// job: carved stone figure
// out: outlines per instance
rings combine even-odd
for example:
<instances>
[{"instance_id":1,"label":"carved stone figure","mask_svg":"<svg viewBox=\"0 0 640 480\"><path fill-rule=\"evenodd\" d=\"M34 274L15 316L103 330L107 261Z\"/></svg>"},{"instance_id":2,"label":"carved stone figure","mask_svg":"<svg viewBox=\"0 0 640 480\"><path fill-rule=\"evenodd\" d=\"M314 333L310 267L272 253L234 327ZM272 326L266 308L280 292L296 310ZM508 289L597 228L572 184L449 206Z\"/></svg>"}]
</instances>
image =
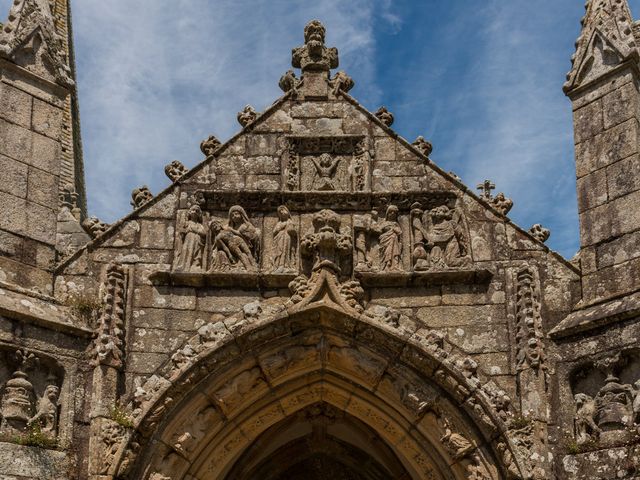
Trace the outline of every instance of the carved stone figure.
<instances>
[{"instance_id":1,"label":"carved stone figure","mask_svg":"<svg viewBox=\"0 0 640 480\"><path fill-rule=\"evenodd\" d=\"M131 204L134 209L138 209L153 199L153 195L146 185L139 188L133 190L131 195L132 199Z\"/></svg>"},{"instance_id":2,"label":"carved stone figure","mask_svg":"<svg viewBox=\"0 0 640 480\"><path fill-rule=\"evenodd\" d=\"M412 144L420 153L427 157L432 153L433 147L431 143L425 140L423 136L418 136L416 140Z\"/></svg>"},{"instance_id":3,"label":"carved stone figure","mask_svg":"<svg viewBox=\"0 0 640 480\"><path fill-rule=\"evenodd\" d=\"M203 214L199 205L195 204L190 207L184 219L178 227L176 242L176 250L177 258L175 264L177 270L188 272L198 272L202 271L204 264L204 250L207 232L203 219Z\"/></svg>"},{"instance_id":4,"label":"carved stone figure","mask_svg":"<svg viewBox=\"0 0 640 480\"><path fill-rule=\"evenodd\" d=\"M330 69L337 68L339 64L338 55L338 50L334 47L329 49L324 45L326 30L322 23L317 20L312 20L305 26L304 35L305 45L294 49L292 53L292 66L296 68L301 68L303 73L308 71L315 72L329 71Z\"/></svg>"},{"instance_id":5,"label":"carved stone figure","mask_svg":"<svg viewBox=\"0 0 640 480\"><path fill-rule=\"evenodd\" d=\"M398 221L399 209L394 205L389 205L384 220L379 223L380 267L382 271L398 271L402 269L402 242L403 234L402 229Z\"/></svg>"},{"instance_id":6,"label":"carved stone figure","mask_svg":"<svg viewBox=\"0 0 640 480\"><path fill-rule=\"evenodd\" d=\"M237 119L241 126L245 127L256 120L258 114L255 110L251 105L246 105L242 111L237 113Z\"/></svg>"},{"instance_id":7,"label":"carved stone figure","mask_svg":"<svg viewBox=\"0 0 640 480\"><path fill-rule=\"evenodd\" d=\"M7 381L5 385L0 406L1 420L0 426L2 431L9 432L23 432L26 428L30 419L32 420L35 396L33 385L29 379L26 371L34 365L38 363L38 359L32 354L19 350L15 354L19 365L18 369L13 373L12 378Z\"/></svg>"},{"instance_id":8,"label":"carved stone figure","mask_svg":"<svg viewBox=\"0 0 640 480\"><path fill-rule=\"evenodd\" d=\"M411 214L414 251L413 252L414 270L421 271L431 269L442 269L465 266L470 263L468 248L468 243L461 215L456 209L452 209L445 205L437 206L427 213L423 212L419 205L414 205Z\"/></svg>"},{"instance_id":9,"label":"carved stone figure","mask_svg":"<svg viewBox=\"0 0 640 480\"><path fill-rule=\"evenodd\" d=\"M367 141L364 138L355 145L354 150L352 164L352 175L354 191L363 191L366 186L366 178L367 166L371 164L372 155L367 145Z\"/></svg>"},{"instance_id":10,"label":"carved stone figure","mask_svg":"<svg viewBox=\"0 0 640 480\"><path fill-rule=\"evenodd\" d=\"M173 160L170 164L166 165L164 171L168 178L173 182L175 182L189 171L181 162L177 160Z\"/></svg>"},{"instance_id":11,"label":"carved stone figure","mask_svg":"<svg viewBox=\"0 0 640 480\"><path fill-rule=\"evenodd\" d=\"M375 112L375 116L386 126L389 127L393 124L394 120L394 117L392 113L388 111L386 107L382 106Z\"/></svg>"},{"instance_id":12,"label":"carved stone figure","mask_svg":"<svg viewBox=\"0 0 640 480\"><path fill-rule=\"evenodd\" d=\"M78 205L78 199L79 195L76 191L75 187L71 184L63 186L59 195L59 199L61 207L67 208L76 219L80 220L81 215L81 211Z\"/></svg>"},{"instance_id":13,"label":"carved stone figure","mask_svg":"<svg viewBox=\"0 0 640 480\"><path fill-rule=\"evenodd\" d=\"M101 431L101 439L105 448L101 451L103 452L101 474L107 474L116 457L118 451L121 443L124 439L125 436L124 427L114 422L109 421L103 423Z\"/></svg>"},{"instance_id":14,"label":"carved stone figure","mask_svg":"<svg viewBox=\"0 0 640 480\"><path fill-rule=\"evenodd\" d=\"M507 215L513 206L513 202L509 197L508 199L502 191L493 198L491 202L496 209L504 215Z\"/></svg>"},{"instance_id":15,"label":"carved stone figure","mask_svg":"<svg viewBox=\"0 0 640 480\"><path fill-rule=\"evenodd\" d=\"M314 257L313 270L318 270L324 268L328 268L337 272L341 271L339 265L342 259L350 253L352 248L352 243L351 236L347 233L340 232L341 220L339 215L331 210L324 209L313 215L313 225L314 231L304 236L301 242L301 248L303 255Z\"/></svg>"},{"instance_id":16,"label":"carved stone figure","mask_svg":"<svg viewBox=\"0 0 640 480\"><path fill-rule=\"evenodd\" d=\"M312 189L315 190L325 191L336 190L335 178L338 165L340 161L340 157L333 158L329 153L322 153L319 158L311 157L311 159L315 167L316 173L312 185Z\"/></svg>"},{"instance_id":17,"label":"carved stone figure","mask_svg":"<svg viewBox=\"0 0 640 480\"><path fill-rule=\"evenodd\" d=\"M278 221L275 226L273 232L273 244L274 252L273 256L274 272L279 273L294 271L296 267L297 259L297 229L295 224L287 207L283 205L277 209L278 217Z\"/></svg>"},{"instance_id":18,"label":"carved stone figure","mask_svg":"<svg viewBox=\"0 0 640 480\"><path fill-rule=\"evenodd\" d=\"M221 146L221 142L213 135L211 135L205 140L201 142L200 148L204 155L208 158L212 157L216 150Z\"/></svg>"},{"instance_id":19,"label":"carved stone figure","mask_svg":"<svg viewBox=\"0 0 640 480\"><path fill-rule=\"evenodd\" d=\"M379 216L377 210L373 209L370 215L354 216L354 247L356 256L356 260L355 271L368 271L373 269L374 265L374 261L372 257L372 252L380 232L378 225Z\"/></svg>"},{"instance_id":20,"label":"carved stone figure","mask_svg":"<svg viewBox=\"0 0 640 480\"><path fill-rule=\"evenodd\" d=\"M468 456L474 448L474 444L460 434L453 431L448 420L443 419L444 434L441 436L440 440L451 454L454 460L459 460Z\"/></svg>"},{"instance_id":21,"label":"carved stone figure","mask_svg":"<svg viewBox=\"0 0 640 480\"><path fill-rule=\"evenodd\" d=\"M343 71L338 71L335 75L331 80L330 83L332 87L333 94L336 95L341 91L345 93L349 91L354 87L355 83L353 79L347 74Z\"/></svg>"},{"instance_id":22,"label":"carved stone figure","mask_svg":"<svg viewBox=\"0 0 640 480\"><path fill-rule=\"evenodd\" d=\"M286 93L292 90L293 97L297 96L297 89L300 81L296 77L294 71L290 69L280 78L279 83L279 88Z\"/></svg>"},{"instance_id":23,"label":"carved stone figure","mask_svg":"<svg viewBox=\"0 0 640 480\"><path fill-rule=\"evenodd\" d=\"M43 433L55 438L58 422L58 405L59 387L51 382L45 389L43 396L39 400L36 413L33 417L29 419L28 425L39 425Z\"/></svg>"},{"instance_id":24,"label":"carved stone figure","mask_svg":"<svg viewBox=\"0 0 640 480\"><path fill-rule=\"evenodd\" d=\"M245 210L237 205L230 208L226 225L215 219L210 222L211 240L210 271L237 269L251 272L257 271L260 245L260 230L251 224Z\"/></svg>"},{"instance_id":25,"label":"carved stone figure","mask_svg":"<svg viewBox=\"0 0 640 480\"><path fill-rule=\"evenodd\" d=\"M110 225L101 221L95 216L87 217L82 223L82 228L94 239L103 234L110 226Z\"/></svg>"},{"instance_id":26,"label":"carved stone figure","mask_svg":"<svg viewBox=\"0 0 640 480\"><path fill-rule=\"evenodd\" d=\"M576 407L575 425L576 437L576 441L578 445L582 445L597 439L602 430L596 425L594 418L596 414L596 406L594 400L588 395L583 393L579 393L574 396Z\"/></svg>"},{"instance_id":27,"label":"carved stone figure","mask_svg":"<svg viewBox=\"0 0 640 480\"><path fill-rule=\"evenodd\" d=\"M631 386L627 384L621 384L619 378L609 371L605 384L598 392L595 397L595 404L597 409L596 422L599 428L604 432L606 432L624 429L632 425L633 415L633 390Z\"/></svg>"},{"instance_id":28,"label":"carved stone figure","mask_svg":"<svg viewBox=\"0 0 640 480\"><path fill-rule=\"evenodd\" d=\"M534 224L529 230L530 234L539 241L544 243L549 238L550 234L550 230L544 227L540 224Z\"/></svg>"}]
</instances>

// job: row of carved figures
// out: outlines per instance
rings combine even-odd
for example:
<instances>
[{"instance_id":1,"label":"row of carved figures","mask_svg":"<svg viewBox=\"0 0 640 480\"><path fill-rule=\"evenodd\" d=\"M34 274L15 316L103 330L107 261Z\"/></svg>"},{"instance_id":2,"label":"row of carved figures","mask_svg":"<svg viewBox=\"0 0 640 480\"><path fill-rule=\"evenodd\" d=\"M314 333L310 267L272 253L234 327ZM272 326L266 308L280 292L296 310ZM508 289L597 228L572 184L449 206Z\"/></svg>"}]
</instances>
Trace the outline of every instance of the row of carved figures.
<instances>
[{"instance_id":1,"label":"row of carved figures","mask_svg":"<svg viewBox=\"0 0 640 480\"><path fill-rule=\"evenodd\" d=\"M14 438L18 434L25 434L31 429L37 428L41 433L50 439L54 439L57 435L58 421L59 416L58 399L60 391L56 378L52 374L46 377L42 394L38 395L29 375L27 372L39 365L39 360L34 354L19 350L14 354L18 367L2 387L0 405L0 433L10 438Z\"/></svg>"},{"instance_id":2,"label":"row of carved figures","mask_svg":"<svg viewBox=\"0 0 640 480\"><path fill-rule=\"evenodd\" d=\"M197 201L192 203L188 210L179 215L176 237L174 270L185 272L217 272L234 271L257 272L260 266L262 231L251 222L245 209L239 205L231 206L225 221L209 217ZM471 261L468 236L460 210L441 205L427 211L417 203L412 206L410 214L411 256L413 270L421 271L469 266ZM355 271L394 272L404 271L403 258L404 232L399 219L399 208L394 205L388 205L382 218L376 209L367 215L355 215L353 229L355 243L349 234L349 242L354 244ZM303 256L307 250L306 245L319 235L320 239L313 240L322 242L322 236L330 233L343 233L340 215L330 210L323 210L313 215L313 230L299 238L298 228L288 208L283 205L277 208L277 222L270 232L272 249L269 261L272 267L271 273L294 273L298 271L298 248ZM347 252L342 252L341 259L333 259L336 264L354 254L351 246ZM333 219L326 224L320 220L328 215Z\"/></svg>"}]
</instances>

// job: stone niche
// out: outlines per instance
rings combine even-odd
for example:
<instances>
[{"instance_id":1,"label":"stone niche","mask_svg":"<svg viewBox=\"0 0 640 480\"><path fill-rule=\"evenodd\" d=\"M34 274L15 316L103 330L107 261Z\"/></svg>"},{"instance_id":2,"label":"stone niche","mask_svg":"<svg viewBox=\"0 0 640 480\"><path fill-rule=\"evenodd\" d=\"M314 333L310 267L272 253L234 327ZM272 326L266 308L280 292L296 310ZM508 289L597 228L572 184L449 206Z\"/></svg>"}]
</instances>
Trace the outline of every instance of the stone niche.
<instances>
[{"instance_id":1,"label":"stone niche","mask_svg":"<svg viewBox=\"0 0 640 480\"><path fill-rule=\"evenodd\" d=\"M571 390L575 407L574 427L575 443L583 450L618 446L640 439L640 349L632 349L606 356L576 368L571 377Z\"/></svg>"},{"instance_id":2,"label":"stone niche","mask_svg":"<svg viewBox=\"0 0 640 480\"><path fill-rule=\"evenodd\" d=\"M64 370L53 359L25 350L16 350L0 345L0 440L49 448L56 448L59 430L60 408L60 393L64 378Z\"/></svg>"},{"instance_id":3,"label":"stone niche","mask_svg":"<svg viewBox=\"0 0 640 480\"><path fill-rule=\"evenodd\" d=\"M317 255L323 256L323 241L334 235L340 236L340 258L335 260L334 271L342 279L355 277L365 286L398 286L468 282L487 282L492 272L474 267L469 232L463 208L454 192L404 192L381 194L345 191L289 192L245 192L241 195L227 192L197 190L183 195L176 219L173 263L171 272L158 272L151 277L155 282L200 286L233 286L249 288L284 288L300 274L309 275L317 266Z\"/></svg>"}]
</instances>

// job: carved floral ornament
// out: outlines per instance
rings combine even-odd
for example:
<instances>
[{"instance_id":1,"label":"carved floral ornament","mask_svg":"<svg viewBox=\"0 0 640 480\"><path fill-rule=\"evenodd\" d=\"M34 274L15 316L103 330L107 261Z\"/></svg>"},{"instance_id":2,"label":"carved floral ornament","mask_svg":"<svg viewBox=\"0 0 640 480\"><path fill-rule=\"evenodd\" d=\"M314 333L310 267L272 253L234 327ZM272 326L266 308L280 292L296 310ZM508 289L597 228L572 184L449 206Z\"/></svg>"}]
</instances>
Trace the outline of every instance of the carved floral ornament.
<instances>
[{"instance_id":1,"label":"carved floral ornament","mask_svg":"<svg viewBox=\"0 0 640 480\"><path fill-rule=\"evenodd\" d=\"M459 464L473 478L496 478L496 472L478 446L485 441L470 436L468 427L464 427L447 412L455 402L464 402L469 405L467 412L486 437L490 438L502 431L511 431L510 420L516 416L509 397L491 382L483 383L476 363L471 359L458 356L442 335L435 331L413 338L399 368L387 366L384 335L371 335L364 346L340 338L352 319L366 329L382 330L388 335L404 335L403 326L406 320L400 319L397 327L388 319L396 316L378 309L359 313L345 310L341 317L328 316L322 322L336 334L310 336L301 330L317 307L309 304L296 314L285 310L276 302L264 301L259 305L252 305L222 322L207 324L176 353L162 376L154 376L137 388L135 409L138 435L132 440L141 443L140 451L153 453L143 447L146 440L159 425L158 419L173 416L172 409L183 404L188 391L206 377L215 380L215 386L208 387L214 403L206 412L202 406L192 415L183 415L186 421L175 432L157 433L174 440L168 443L174 452L192 462L196 444L211 444L210 428L203 429L197 426L219 422L221 417L232 419L253 404L253 398L262 398L272 384L276 396L284 380L324 367L320 359L325 358L331 371L337 369L347 375L373 385L385 379L385 386L380 391L392 396L399 406L416 420L428 416L437 422L438 434L453 462ZM511 440L501 436L494 446L494 455L510 478L529 478L525 470L529 468L521 459L525 453L514 447ZM153 460L148 457L131 460L133 477L137 463L153 464L153 472L174 478L170 450ZM249 352L260 361L244 371L225 376L223 366L228 355L238 359L242 351ZM378 423L379 414L373 409L365 409L367 418L375 428L396 428L388 419ZM421 379L396 377L403 371L425 372L434 370L433 374L420 373ZM442 404L437 388L443 388L454 402ZM514 432L513 438L521 438L526 442L529 434ZM288 398L289 410L297 410L292 396ZM284 345L276 345L274 336L287 339ZM291 327L297 334L279 337ZM227 346L232 344L242 346L230 352ZM258 414L255 425L266 424ZM333 388L330 381L321 391ZM307 395L316 390L310 384ZM200 415L197 425L190 421ZM230 461L218 456L221 462Z\"/></svg>"}]
</instances>

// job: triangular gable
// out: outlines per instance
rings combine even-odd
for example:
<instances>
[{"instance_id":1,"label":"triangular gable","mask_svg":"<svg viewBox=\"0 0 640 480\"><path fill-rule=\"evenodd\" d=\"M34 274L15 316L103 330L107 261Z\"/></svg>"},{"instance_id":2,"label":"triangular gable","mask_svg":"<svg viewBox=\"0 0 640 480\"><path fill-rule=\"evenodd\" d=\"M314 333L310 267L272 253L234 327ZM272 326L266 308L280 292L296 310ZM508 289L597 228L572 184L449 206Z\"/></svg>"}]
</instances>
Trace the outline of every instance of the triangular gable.
<instances>
[{"instance_id":1,"label":"triangular gable","mask_svg":"<svg viewBox=\"0 0 640 480\"><path fill-rule=\"evenodd\" d=\"M592 80L600 77L630 57L638 55L636 42L633 32L633 21L628 6L626 2L615 2L611 0L593 0L586 5L587 11L582 23L582 31L577 43L576 52L572 58L572 69L567 75L567 81L564 86L564 90L568 91L588 83Z\"/></svg>"}]
</instances>

